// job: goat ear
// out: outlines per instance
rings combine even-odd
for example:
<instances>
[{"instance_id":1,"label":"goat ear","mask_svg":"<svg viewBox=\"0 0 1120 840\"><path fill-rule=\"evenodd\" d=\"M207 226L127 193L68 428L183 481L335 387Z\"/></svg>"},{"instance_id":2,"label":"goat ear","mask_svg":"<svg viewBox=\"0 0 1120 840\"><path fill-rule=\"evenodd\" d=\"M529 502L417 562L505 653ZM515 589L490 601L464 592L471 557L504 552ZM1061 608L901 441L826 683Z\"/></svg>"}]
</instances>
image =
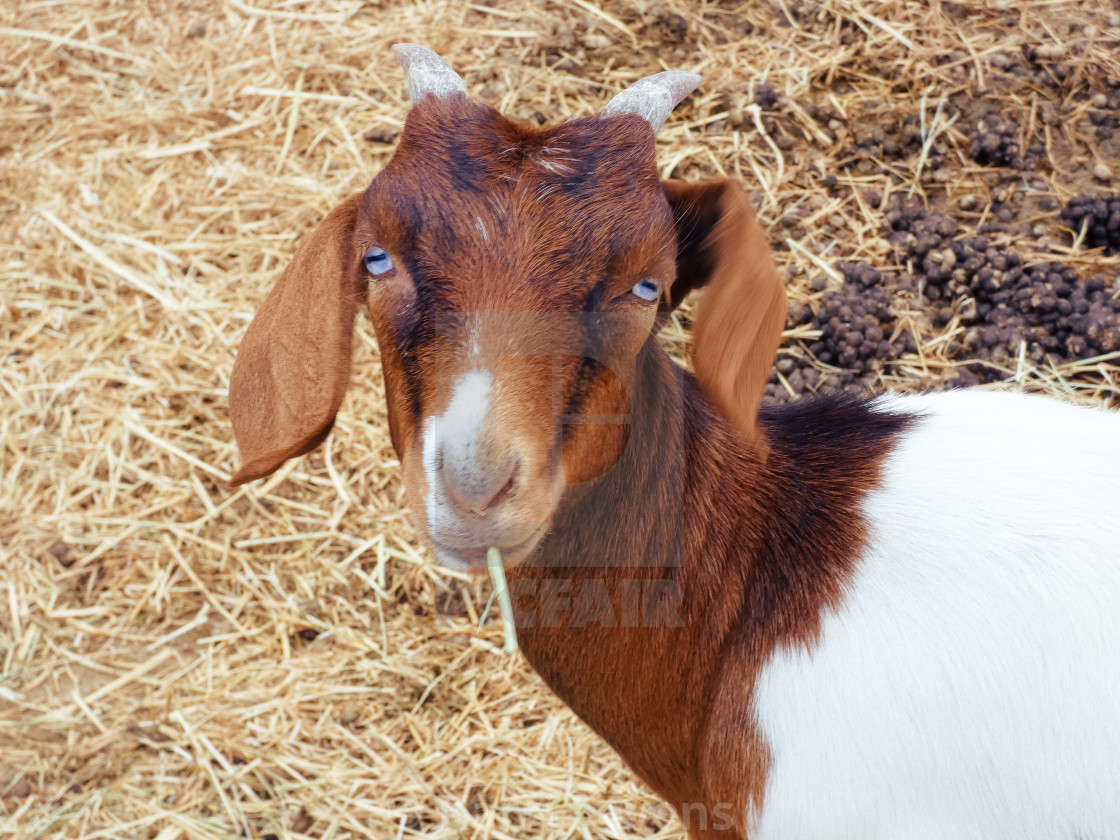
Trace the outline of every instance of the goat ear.
<instances>
[{"instance_id":1,"label":"goat ear","mask_svg":"<svg viewBox=\"0 0 1120 840\"><path fill-rule=\"evenodd\" d=\"M707 287L694 320L692 357L695 373L700 386L749 437L757 438L757 413L779 345L787 310L786 292L772 256L767 236L740 184L730 179L691 183L668 181L662 185L673 212L678 241L677 277L671 289L671 307L676 308L691 290Z\"/></svg>"},{"instance_id":2,"label":"goat ear","mask_svg":"<svg viewBox=\"0 0 1120 840\"><path fill-rule=\"evenodd\" d=\"M230 378L229 397L230 418L243 463L230 482L235 486L272 474L285 460L313 450L328 435L349 381L354 318L364 294L353 234L361 193L337 205L301 245L260 308L242 340Z\"/></svg>"}]
</instances>

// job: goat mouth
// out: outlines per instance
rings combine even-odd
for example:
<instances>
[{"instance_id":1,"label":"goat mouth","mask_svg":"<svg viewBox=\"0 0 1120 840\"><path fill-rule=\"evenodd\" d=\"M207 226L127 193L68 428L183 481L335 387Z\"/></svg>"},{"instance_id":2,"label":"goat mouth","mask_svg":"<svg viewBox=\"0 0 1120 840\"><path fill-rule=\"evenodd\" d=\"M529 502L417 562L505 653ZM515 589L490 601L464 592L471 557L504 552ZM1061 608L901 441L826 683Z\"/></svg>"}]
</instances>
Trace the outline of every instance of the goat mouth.
<instances>
[{"instance_id":1,"label":"goat mouth","mask_svg":"<svg viewBox=\"0 0 1120 840\"><path fill-rule=\"evenodd\" d=\"M501 551L503 566L508 567L519 564L529 556L546 531L547 527L541 527L523 541L510 545L498 543L474 546L451 546L437 540L429 535L429 542L438 561L445 566L477 572L485 572L487 568L487 552L493 544Z\"/></svg>"}]
</instances>

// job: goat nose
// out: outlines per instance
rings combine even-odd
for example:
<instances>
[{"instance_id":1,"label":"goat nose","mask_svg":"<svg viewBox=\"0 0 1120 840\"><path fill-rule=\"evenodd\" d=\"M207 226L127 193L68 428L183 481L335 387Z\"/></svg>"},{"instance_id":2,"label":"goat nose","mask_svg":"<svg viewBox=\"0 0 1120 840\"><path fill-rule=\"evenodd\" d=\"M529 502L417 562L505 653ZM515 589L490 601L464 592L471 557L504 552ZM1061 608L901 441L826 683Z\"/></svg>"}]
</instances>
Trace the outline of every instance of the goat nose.
<instances>
[{"instance_id":1,"label":"goat nose","mask_svg":"<svg viewBox=\"0 0 1120 840\"><path fill-rule=\"evenodd\" d=\"M441 480L448 499L461 511L477 515L492 511L511 495L518 480L520 461L514 457L503 459L500 465L462 464L452 466L445 459L441 471Z\"/></svg>"}]
</instances>

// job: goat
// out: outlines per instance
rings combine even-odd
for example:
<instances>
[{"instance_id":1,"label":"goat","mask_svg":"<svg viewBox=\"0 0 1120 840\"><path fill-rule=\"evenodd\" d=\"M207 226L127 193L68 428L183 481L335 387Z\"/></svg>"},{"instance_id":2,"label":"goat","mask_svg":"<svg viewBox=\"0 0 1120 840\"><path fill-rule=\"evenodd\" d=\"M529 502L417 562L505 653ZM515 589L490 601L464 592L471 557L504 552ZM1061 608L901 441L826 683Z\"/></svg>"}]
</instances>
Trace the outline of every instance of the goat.
<instances>
[{"instance_id":1,"label":"goat","mask_svg":"<svg viewBox=\"0 0 1120 840\"><path fill-rule=\"evenodd\" d=\"M351 334L358 306L367 305L382 356L390 430L416 528L443 564L482 571L488 546L503 550L525 656L548 685L678 812L693 838L1102 838L1120 835L1120 489L1120 424L1112 414L1032 396L969 391L866 399L832 395L775 407L759 405L784 325L786 297L761 227L741 187L732 181L660 182L654 134L700 77L670 70L637 82L596 115L540 129L521 127L467 97L465 83L440 57L417 45L396 45L413 103L394 156L364 192L342 201L299 248L244 336L230 382L230 416L243 461L234 484L260 478L325 439L350 379ZM695 377L672 362L657 340L657 328L689 291L707 286L695 323Z\"/></svg>"}]
</instances>

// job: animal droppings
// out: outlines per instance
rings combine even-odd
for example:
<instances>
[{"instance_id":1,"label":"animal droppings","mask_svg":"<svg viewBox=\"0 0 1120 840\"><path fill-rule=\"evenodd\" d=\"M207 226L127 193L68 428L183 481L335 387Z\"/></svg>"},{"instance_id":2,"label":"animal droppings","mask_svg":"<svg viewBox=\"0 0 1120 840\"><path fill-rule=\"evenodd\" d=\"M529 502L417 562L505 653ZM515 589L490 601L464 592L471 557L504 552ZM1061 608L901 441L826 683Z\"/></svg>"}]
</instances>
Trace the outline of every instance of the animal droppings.
<instances>
[{"instance_id":1,"label":"animal droppings","mask_svg":"<svg viewBox=\"0 0 1120 840\"><path fill-rule=\"evenodd\" d=\"M991 123L981 122L971 138L968 153L970 158L982 166L1007 167L1018 170L1033 170L1037 164L1037 155L1028 149L1025 154L1020 152L1019 126L1016 122L993 119Z\"/></svg>"},{"instance_id":2,"label":"animal droppings","mask_svg":"<svg viewBox=\"0 0 1120 840\"><path fill-rule=\"evenodd\" d=\"M1097 196L1082 194L1072 198L1061 211L1060 219L1073 233L1074 241L1080 239L1082 248L1105 248L1105 254L1110 256L1120 253L1120 195Z\"/></svg>"}]
</instances>

